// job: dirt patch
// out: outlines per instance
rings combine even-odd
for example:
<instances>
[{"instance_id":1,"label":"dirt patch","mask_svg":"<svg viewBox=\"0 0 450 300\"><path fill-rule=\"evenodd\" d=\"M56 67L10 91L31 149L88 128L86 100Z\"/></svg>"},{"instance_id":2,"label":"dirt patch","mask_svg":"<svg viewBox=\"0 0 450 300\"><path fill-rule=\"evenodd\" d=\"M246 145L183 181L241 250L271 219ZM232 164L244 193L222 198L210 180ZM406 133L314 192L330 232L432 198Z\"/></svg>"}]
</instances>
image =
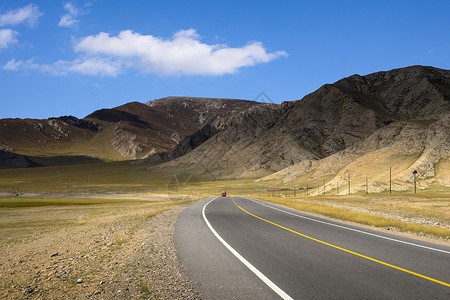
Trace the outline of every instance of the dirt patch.
<instances>
[{"instance_id":1,"label":"dirt patch","mask_svg":"<svg viewBox=\"0 0 450 300\"><path fill-rule=\"evenodd\" d=\"M159 206L156 210L153 203L145 204L101 205L86 207L52 207L25 209L5 209L1 211L3 221L6 217L12 226L22 225L20 232L6 226L4 221L0 230L3 236L8 232L9 238L4 238L0 246L0 299L87 299L141 298L180 299L196 299L200 296L193 288L183 271L177 258L173 242L174 224L179 213L183 210L185 206ZM23 224L26 215L28 220L35 218L40 226L27 229ZM61 225L56 227L54 221ZM55 220L47 220L53 216ZM46 225L44 221L51 222Z\"/></svg>"}]
</instances>

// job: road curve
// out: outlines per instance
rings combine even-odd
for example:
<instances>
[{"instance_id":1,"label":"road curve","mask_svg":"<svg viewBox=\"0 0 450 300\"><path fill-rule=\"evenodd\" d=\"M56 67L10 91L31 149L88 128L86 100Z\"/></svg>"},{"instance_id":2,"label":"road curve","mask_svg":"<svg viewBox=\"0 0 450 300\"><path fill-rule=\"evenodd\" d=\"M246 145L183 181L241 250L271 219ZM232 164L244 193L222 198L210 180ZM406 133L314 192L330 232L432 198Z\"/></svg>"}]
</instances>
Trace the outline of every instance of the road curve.
<instances>
[{"instance_id":1,"label":"road curve","mask_svg":"<svg viewBox=\"0 0 450 300\"><path fill-rule=\"evenodd\" d=\"M175 243L178 254L189 276L205 299L348 299L450 299L450 248L444 246L387 234L314 217L252 199L239 197L214 197L195 203L180 215L176 224Z\"/></svg>"}]
</instances>

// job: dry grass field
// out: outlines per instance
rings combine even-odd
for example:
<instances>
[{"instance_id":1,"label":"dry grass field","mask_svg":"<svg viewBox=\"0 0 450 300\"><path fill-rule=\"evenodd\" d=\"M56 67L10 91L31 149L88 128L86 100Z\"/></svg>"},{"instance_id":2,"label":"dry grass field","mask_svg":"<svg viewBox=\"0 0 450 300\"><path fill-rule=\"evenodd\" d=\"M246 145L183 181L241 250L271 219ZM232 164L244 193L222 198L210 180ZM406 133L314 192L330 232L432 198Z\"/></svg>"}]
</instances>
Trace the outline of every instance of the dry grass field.
<instances>
[{"instance_id":1,"label":"dry grass field","mask_svg":"<svg viewBox=\"0 0 450 300\"><path fill-rule=\"evenodd\" d=\"M90 297L95 299L112 298L197 298L196 294L183 274L175 253L172 240L173 226L185 200L169 200L160 199L155 201L119 199L87 199L27 197L0 195L0 299L15 299L29 297L33 299L84 299Z\"/></svg>"}]
</instances>

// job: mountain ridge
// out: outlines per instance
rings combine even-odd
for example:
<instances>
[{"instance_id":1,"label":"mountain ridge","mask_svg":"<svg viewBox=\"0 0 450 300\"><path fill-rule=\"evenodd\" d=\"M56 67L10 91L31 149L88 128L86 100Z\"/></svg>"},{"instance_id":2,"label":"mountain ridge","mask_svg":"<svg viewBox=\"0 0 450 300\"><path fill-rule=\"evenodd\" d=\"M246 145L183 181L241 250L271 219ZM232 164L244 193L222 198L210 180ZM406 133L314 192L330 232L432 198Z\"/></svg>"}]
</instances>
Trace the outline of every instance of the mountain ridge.
<instances>
[{"instance_id":1,"label":"mountain ridge","mask_svg":"<svg viewBox=\"0 0 450 300\"><path fill-rule=\"evenodd\" d=\"M2 119L0 129L0 149L10 152L16 152L20 155L37 156L80 156L93 157L103 160L126 160L142 158L159 153L164 153L175 147L182 139L200 130L202 126L249 108L260 104L253 101L234 99L179 97L170 97L168 102L167 98L150 101L151 105L138 102L132 102L110 109L100 109L81 119L72 116L44 119Z\"/></svg>"}]
</instances>

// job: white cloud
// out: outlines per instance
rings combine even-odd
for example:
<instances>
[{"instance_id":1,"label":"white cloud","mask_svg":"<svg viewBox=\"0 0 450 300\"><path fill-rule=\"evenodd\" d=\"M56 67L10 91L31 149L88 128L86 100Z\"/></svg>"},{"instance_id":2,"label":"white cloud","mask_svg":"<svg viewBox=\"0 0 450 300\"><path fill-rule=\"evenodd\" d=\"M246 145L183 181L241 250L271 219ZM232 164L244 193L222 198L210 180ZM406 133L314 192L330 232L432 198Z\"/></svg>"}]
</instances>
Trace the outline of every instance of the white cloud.
<instances>
[{"instance_id":1,"label":"white cloud","mask_svg":"<svg viewBox=\"0 0 450 300\"><path fill-rule=\"evenodd\" d=\"M143 73L152 73L165 76L172 75L208 75L215 76L237 72L241 68L269 62L281 56L288 55L283 51L268 52L261 42L254 41L247 43L244 47L232 48L225 45L201 43L200 37L194 29L177 31L170 39L157 38L151 35L143 35L128 30L122 31L116 36L111 36L107 33L101 33L83 38L75 45L75 52L80 53L80 57L72 61L60 61L47 65L37 65L31 61L25 62L10 61L3 69L14 70L7 65L14 66L14 69L38 70L56 75L64 75L70 73L79 73L88 75L115 76L129 69L133 69Z\"/></svg>"},{"instance_id":2,"label":"white cloud","mask_svg":"<svg viewBox=\"0 0 450 300\"><path fill-rule=\"evenodd\" d=\"M119 62L113 61L109 59L105 58L91 58L87 59L78 59L74 61L69 63L65 68L67 71L79 73L87 75L114 76L120 73L122 67Z\"/></svg>"},{"instance_id":3,"label":"white cloud","mask_svg":"<svg viewBox=\"0 0 450 300\"><path fill-rule=\"evenodd\" d=\"M8 61L6 65L2 68L6 70L18 71L23 63L22 61L18 61L18 63L15 59L11 59L13 60Z\"/></svg>"},{"instance_id":4,"label":"white cloud","mask_svg":"<svg viewBox=\"0 0 450 300\"><path fill-rule=\"evenodd\" d=\"M61 60L51 64L36 64L33 59L25 61L12 59L3 66L3 69L13 71L17 71L21 70L26 71L37 71L57 76L62 76L67 75L70 73L77 73L85 75L111 76L115 76L120 73L121 66L116 62L110 61L109 59L93 58L87 59L78 59L71 61L67 61Z\"/></svg>"},{"instance_id":5,"label":"white cloud","mask_svg":"<svg viewBox=\"0 0 450 300\"><path fill-rule=\"evenodd\" d=\"M38 6L34 5L35 4L31 4L24 7L15 10L11 10L0 16L0 26L11 25L15 25L20 24L26 22L31 26L35 25L39 17L43 15L39 10Z\"/></svg>"},{"instance_id":6,"label":"white cloud","mask_svg":"<svg viewBox=\"0 0 450 300\"><path fill-rule=\"evenodd\" d=\"M11 45L17 43L17 41L15 37L19 34L18 32L10 29L0 29L0 49L3 49L7 48Z\"/></svg>"},{"instance_id":7,"label":"white cloud","mask_svg":"<svg viewBox=\"0 0 450 300\"><path fill-rule=\"evenodd\" d=\"M58 26L63 27L71 27L75 25L78 22L77 17L78 17L80 13L79 9L74 6L74 5L70 3L65 3L64 8L67 12L66 14L62 16L58 24Z\"/></svg>"},{"instance_id":8,"label":"white cloud","mask_svg":"<svg viewBox=\"0 0 450 300\"><path fill-rule=\"evenodd\" d=\"M240 48L231 48L225 45L214 44L210 45L200 41L200 37L194 29L177 31L170 39L157 38L151 35L143 35L127 30L121 32L116 36L111 36L105 32L83 38L75 47L75 51L92 56L106 56L130 68L134 68L146 73L154 73L164 75L184 74L189 75L221 75L235 72L240 68L268 62L278 57L287 55L284 51L268 52L260 42L251 42Z\"/></svg>"}]
</instances>

